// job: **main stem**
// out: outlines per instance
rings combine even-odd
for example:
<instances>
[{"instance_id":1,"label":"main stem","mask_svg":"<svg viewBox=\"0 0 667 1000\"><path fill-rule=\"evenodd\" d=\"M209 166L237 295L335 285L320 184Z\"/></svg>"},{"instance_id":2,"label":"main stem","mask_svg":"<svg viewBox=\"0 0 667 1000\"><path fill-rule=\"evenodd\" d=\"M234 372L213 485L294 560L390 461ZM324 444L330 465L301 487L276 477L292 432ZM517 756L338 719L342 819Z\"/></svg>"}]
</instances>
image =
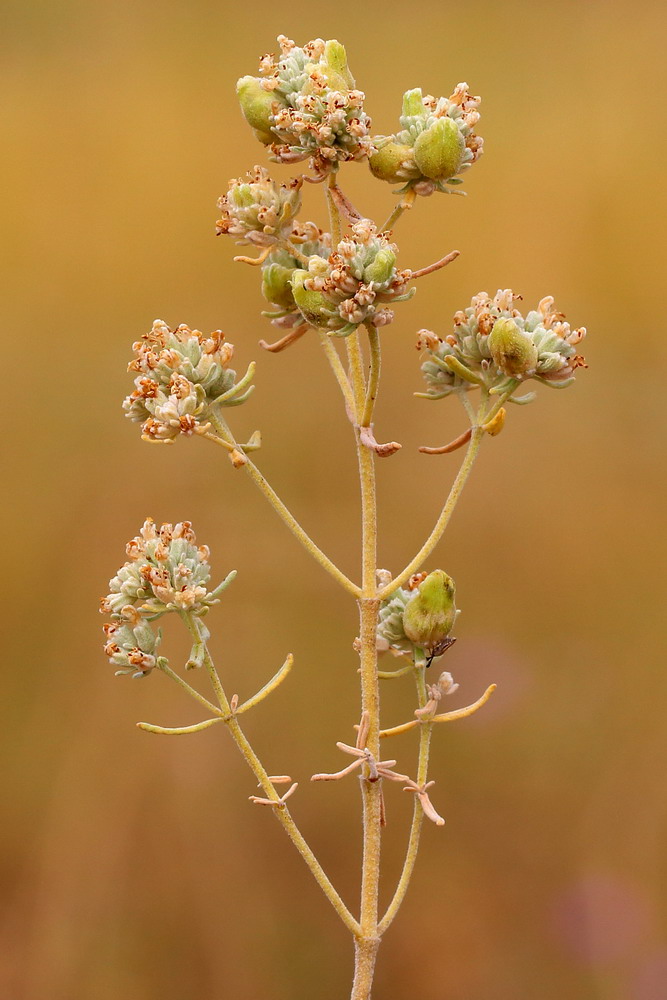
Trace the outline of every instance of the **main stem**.
<instances>
[{"instance_id":1,"label":"main stem","mask_svg":"<svg viewBox=\"0 0 667 1000\"><path fill-rule=\"evenodd\" d=\"M376 632L378 607L376 576L377 566L377 527L374 453L361 442L358 425L355 429L362 499L362 593L359 600L360 616L360 661L362 712L367 714L369 728L366 746L375 758L379 758L380 709L377 664ZM363 851L360 917L360 931L355 942L355 971L351 1000L370 1000L376 957L379 944L378 923L378 906L380 870L382 797L381 782L370 780L366 772L361 778L363 821ZM361 423L366 401L366 391L358 333L347 338L351 378L355 400L357 423ZM370 377L371 381L376 377L373 370Z\"/></svg>"}]
</instances>

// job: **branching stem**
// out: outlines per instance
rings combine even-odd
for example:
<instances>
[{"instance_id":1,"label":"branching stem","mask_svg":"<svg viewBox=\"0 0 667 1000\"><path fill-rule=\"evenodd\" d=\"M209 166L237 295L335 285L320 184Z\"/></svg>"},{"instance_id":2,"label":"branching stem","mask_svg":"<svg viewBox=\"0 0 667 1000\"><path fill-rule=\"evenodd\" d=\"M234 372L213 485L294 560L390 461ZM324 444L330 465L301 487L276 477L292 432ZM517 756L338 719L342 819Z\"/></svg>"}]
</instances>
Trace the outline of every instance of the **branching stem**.
<instances>
[{"instance_id":1,"label":"branching stem","mask_svg":"<svg viewBox=\"0 0 667 1000\"><path fill-rule=\"evenodd\" d=\"M203 664L209 676L218 701L223 719L243 757L255 776L267 799L276 804L273 811L307 865L318 884L346 926L356 937L360 931L360 926L342 900L299 830L289 811L271 781L269 776L243 732L227 698L207 646L204 642ZM184 613L182 618L196 641L201 641L196 623L191 615Z\"/></svg>"},{"instance_id":2,"label":"branching stem","mask_svg":"<svg viewBox=\"0 0 667 1000\"><path fill-rule=\"evenodd\" d=\"M260 491L264 495L278 515L306 549L313 557L343 588L357 598L360 594L360 588L349 579L329 558L315 543L297 521L258 469L250 460L246 460L243 465L248 474ZM211 422L222 440L235 449L240 449L226 421L218 414L212 414Z\"/></svg>"}]
</instances>

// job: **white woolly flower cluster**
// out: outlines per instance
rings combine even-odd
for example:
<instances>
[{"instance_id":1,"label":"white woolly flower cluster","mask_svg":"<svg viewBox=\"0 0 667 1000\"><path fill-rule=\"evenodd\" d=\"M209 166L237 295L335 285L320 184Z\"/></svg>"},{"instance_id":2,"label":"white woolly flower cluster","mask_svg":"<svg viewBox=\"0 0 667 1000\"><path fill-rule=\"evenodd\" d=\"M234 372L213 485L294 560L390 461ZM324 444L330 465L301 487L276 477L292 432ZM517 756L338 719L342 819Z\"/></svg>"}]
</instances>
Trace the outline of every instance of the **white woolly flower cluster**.
<instances>
[{"instance_id":1,"label":"white woolly flower cluster","mask_svg":"<svg viewBox=\"0 0 667 1000\"><path fill-rule=\"evenodd\" d=\"M160 634L155 634L150 622L169 612L189 613L199 618L207 613L210 607L218 602L220 594L236 574L231 574L218 586L211 590L208 586L210 571L208 546L196 546L196 537L190 522L164 523L158 528L152 518L148 518L137 536L129 542L126 548L128 559L109 583L109 594L101 601L100 611L112 619L104 628L106 637L105 652L120 674L131 673L135 676L147 675L156 665L156 651L160 641ZM208 633L200 623L199 630L203 638Z\"/></svg>"},{"instance_id":2,"label":"white woolly flower cluster","mask_svg":"<svg viewBox=\"0 0 667 1000\"><path fill-rule=\"evenodd\" d=\"M342 240L327 258L316 256L310 258L307 270L296 270L291 277L292 294L304 320L313 326L325 329L338 336L348 336L362 323L369 323L377 327L386 325L393 320L393 311L382 306L409 299L416 290L407 288L412 272L396 268L396 247L367 219L362 219L352 225L350 235Z\"/></svg>"},{"instance_id":3,"label":"white woolly flower cluster","mask_svg":"<svg viewBox=\"0 0 667 1000\"><path fill-rule=\"evenodd\" d=\"M428 353L422 367L430 398L440 398L454 392L468 390L476 384L502 391L527 380L532 379L551 387L562 388L573 383L575 369L586 366L583 357L576 353L576 347L586 335L586 328L572 329L555 307L553 297L546 297L524 317L514 304L520 297L508 289L497 291L493 299L484 291L473 297L470 307L455 314L453 333L442 339L426 329L419 332L417 346Z\"/></svg>"},{"instance_id":4,"label":"white woolly flower cluster","mask_svg":"<svg viewBox=\"0 0 667 1000\"><path fill-rule=\"evenodd\" d=\"M401 130L393 135L375 137L373 141L377 149L368 162L375 177L393 183L402 183L419 195L428 196L436 190L447 193L447 185L460 185L462 181L459 176L481 157L484 140L473 131L480 117L479 110L480 98L469 94L467 83L459 83L450 98L423 96L420 88L405 92L400 120Z\"/></svg>"},{"instance_id":5,"label":"white woolly flower cluster","mask_svg":"<svg viewBox=\"0 0 667 1000\"><path fill-rule=\"evenodd\" d=\"M231 406L238 405L247 399L253 388L248 386L252 371L236 384L236 372L228 366L234 352L233 345L225 341L222 331L215 331L207 337L183 324L172 330L162 320L155 320L150 332L132 346L137 356L129 365L129 370L138 372L134 391L124 400L123 409L130 420L142 423L142 435L145 440L164 443L172 442L181 434L189 435L208 428L207 419L213 405Z\"/></svg>"},{"instance_id":6,"label":"white woolly flower cluster","mask_svg":"<svg viewBox=\"0 0 667 1000\"><path fill-rule=\"evenodd\" d=\"M259 139L271 148L272 158L278 162L291 163L310 158L310 166L320 175L326 175L341 162L362 159L374 150L369 135L371 123L363 109L364 93L357 89L348 66L344 47L337 41L316 39L300 47L284 36L279 36L280 56L265 55L260 62L260 77L246 76L238 81L237 90L244 115Z\"/></svg>"},{"instance_id":7,"label":"white woolly flower cluster","mask_svg":"<svg viewBox=\"0 0 667 1000\"><path fill-rule=\"evenodd\" d=\"M247 179L233 179L230 183L228 192L217 201L222 215L216 226L217 235L227 234L238 237L238 243L247 243L265 247L272 245L289 234L295 218L301 207L301 197L300 192L303 182L302 178L295 178L286 184L279 184L271 178L267 170L259 165L247 174Z\"/></svg>"}]
</instances>

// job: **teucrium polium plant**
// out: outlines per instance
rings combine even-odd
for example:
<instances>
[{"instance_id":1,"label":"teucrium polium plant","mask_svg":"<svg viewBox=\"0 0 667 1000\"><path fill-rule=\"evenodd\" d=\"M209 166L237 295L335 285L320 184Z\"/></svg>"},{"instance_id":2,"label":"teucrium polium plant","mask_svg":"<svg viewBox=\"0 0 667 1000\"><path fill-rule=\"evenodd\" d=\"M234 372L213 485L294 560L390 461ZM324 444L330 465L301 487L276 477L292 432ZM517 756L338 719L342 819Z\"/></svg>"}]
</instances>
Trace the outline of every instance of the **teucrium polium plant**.
<instances>
[{"instance_id":1,"label":"teucrium polium plant","mask_svg":"<svg viewBox=\"0 0 667 1000\"><path fill-rule=\"evenodd\" d=\"M361 778L363 857L360 908L346 905L297 827L287 802L298 786L288 775L269 776L244 734L240 718L284 681L293 666L291 654L263 688L244 701L228 696L209 649L210 634L205 620L236 573L211 587L208 547L197 545L190 522L157 525L149 518L127 548L128 560L112 580L101 610L107 615L105 652L118 673L143 678L156 671L172 679L205 709L205 720L179 729L139 723L145 731L177 736L221 724L230 731L262 791L250 800L269 808L284 828L355 941L353 1000L368 1000L378 946L404 899L414 868L423 818L444 824L430 797L429 746L438 724L466 717L485 705L493 686L466 707L445 712L442 702L458 686L439 663L453 642L457 616L455 583L444 570L429 566L484 439L501 432L509 404L528 403L535 395L524 382L560 389L571 384L583 360L575 351L586 330L572 330L549 296L523 314L511 289L480 293L437 333L421 329L417 337L425 390L416 394L432 402L456 395L467 417L467 428L447 445L420 448L426 454L447 454L465 446L465 455L432 532L409 564L395 575L376 566L375 460L395 454L401 445L377 442L372 423L379 384L381 347L396 306L414 296L419 279L456 259L456 250L419 271L399 266L393 231L402 214L422 197L455 191L482 152L483 141L476 133L480 101L460 82L449 97L433 98L414 88L405 94L397 133L375 136L340 42L317 39L301 47L281 35L279 55L262 57L258 76L246 75L236 85L242 113L271 160L310 171L281 183L260 166L231 184L219 203L218 231L258 254L234 258L256 267L267 316L281 332L275 343L259 342L268 352L280 353L303 336L316 337L338 384L355 437L362 493L361 583L349 579L309 537L249 457L262 443L258 430L245 442L237 441L224 411L246 401L253 389L254 361L240 377L230 366L235 349L219 330L206 335L183 324L172 329L159 319L134 345L134 388L123 404L126 416L140 424L144 441L165 444L196 435L225 449L234 469L243 469L307 551L359 605L361 630L354 644L360 658L361 706L354 742L336 744L352 760L337 773L315 774L311 780L339 780L351 774ZM414 811L402 873L386 911L379 912L380 852L386 800L397 786L413 793ZM345 163L365 160L372 177L399 187L397 205L382 226L361 215L338 183ZM210 699L167 662L157 622L168 614L179 617L193 641L185 671L203 670L212 688ZM407 721L383 728L380 718L379 684L412 676L417 694L405 694ZM328 208L328 231L300 218L303 183L322 184ZM392 759L384 741L412 729L418 737L417 766ZM388 663L378 670L378 654L389 654Z\"/></svg>"}]
</instances>

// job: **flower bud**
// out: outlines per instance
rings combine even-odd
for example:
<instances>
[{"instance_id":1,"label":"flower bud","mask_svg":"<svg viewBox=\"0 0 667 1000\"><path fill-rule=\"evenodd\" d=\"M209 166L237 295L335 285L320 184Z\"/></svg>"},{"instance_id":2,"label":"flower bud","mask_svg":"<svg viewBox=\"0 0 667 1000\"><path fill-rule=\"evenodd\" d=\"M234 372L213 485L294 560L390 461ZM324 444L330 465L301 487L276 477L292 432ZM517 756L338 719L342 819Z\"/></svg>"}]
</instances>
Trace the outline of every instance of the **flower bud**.
<instances>
[{"instance_id":1,"label":"flower bud","mask_svg":"<svg viewBox=\"0 0 667 1000\"><path fill-rule=\"evenodd\" d=\"M268 302L287 310L293 309L295 303L291 285L294 270L277 263L272 263L263 268L262 281L262 293Z\"/></svg>"},{"instance_id":2,"label":"flower bud","mask_svg":"<svg viewBox=\"0 0 667 1000\"><path fill-rule=\"evenodd\" d=\"M405 182L410 173L414 173L414 160L412 150L410 146L391 140L380 146L377 150L369 159L370 170L375 177L393 184Z\"/></svg>"},{"instance_id":3,"label":"flower bud","mask_svg":"<svg viewBox=\"0 0 667 1000\"><path fill-rule=\"evenodd\" d=\"M237 81L237 93L242 112L247 122L255 131L257 138L266 145L274 142L276 137L271 133L271 119L275 97L268 91L263 88L259 79L251 76L244 76Z\"/></svg>"},{"instance_id":4,"label":"flower bud","mask_svg":"<svg viewBox=\"0 0 667 1000\"><path fill-rule=\"evenodd\" d=\"M315 327L327 327L332 316L333 311L327 299L321 292L306 288L304 283L307 279L312 278L312 274L308 271L298 269L293 272L291 282L292 294L298 308L306 321Z\"/></svg>"},{"instance_id":5,"label":"flower bud","mask_svg":"<svg viewBox=\"0 0 667 1000\"><path fill-rule=\"evenodd\" d=\"M428 128L419 134L414 145L414 160L423 175L433 180L441 181L454 177L461 167L465 151L465 141L457 124L452 118L444 116L438 119Z\"/></svg>"},{"instance_id":6,"label":"flower bud","mask_svg":"<svg viewBox=\"0 0 667 1000\"><path fill-rule=\"evenodd\" d=\"M501 316L494 324L488 338L487 345L494 362L499 370L509 377L518 378L534 374L538 360L538 352L532 339L521 331L515 320Z\"/></svg>"},{"instance_id":7,"label":"flower bud","mask_svg":"<svg viewBox=\"0 0 667 1000\"><path fill-rule=\"evenodd\" d=\"M415 88L404 93L402 104L402 116L407 117L416 116L425 114L425 109L423 101L423 96L421 88Z\"/></svg>"},{"instance_id":8,"label":"flower bud","mask_svg":"<svg viewBox=\"0 0 667 1000\"><path fill-rule=\"evenodd\" d=\"M426 650L435 649L449 634L454 624L457 612L455 605L455 583L443 570L435 570L429 574L413 594L406 606L403 618L403 628L405 633L412 642Z\"/></svg>"},{"instance_id":9,"label":"flower bud","mask_svg":"<svg viewBox=\"0 0 667 1000\"><path fill-rule=\"evenodd\" d=\"M340 42L332 39L326 42L324 53L324 60L327 78L330 85L340 90L350 90L355 88L355 82L348 67L346 50Z\"/></svg>"},{"instance_id":10,"label":"flower bud","mask_svg":"<svg viewBox=\"0 0 667 1000\"><path fill-rule=\"evenodd\" d=\"M378 250L373 260L364 268L363 275L363 281L367 283L373 282L377 284L382 284L390 280L394 272L396 261L396 256L392 249L386 247Z\"/></svg>"}]
</instances>

